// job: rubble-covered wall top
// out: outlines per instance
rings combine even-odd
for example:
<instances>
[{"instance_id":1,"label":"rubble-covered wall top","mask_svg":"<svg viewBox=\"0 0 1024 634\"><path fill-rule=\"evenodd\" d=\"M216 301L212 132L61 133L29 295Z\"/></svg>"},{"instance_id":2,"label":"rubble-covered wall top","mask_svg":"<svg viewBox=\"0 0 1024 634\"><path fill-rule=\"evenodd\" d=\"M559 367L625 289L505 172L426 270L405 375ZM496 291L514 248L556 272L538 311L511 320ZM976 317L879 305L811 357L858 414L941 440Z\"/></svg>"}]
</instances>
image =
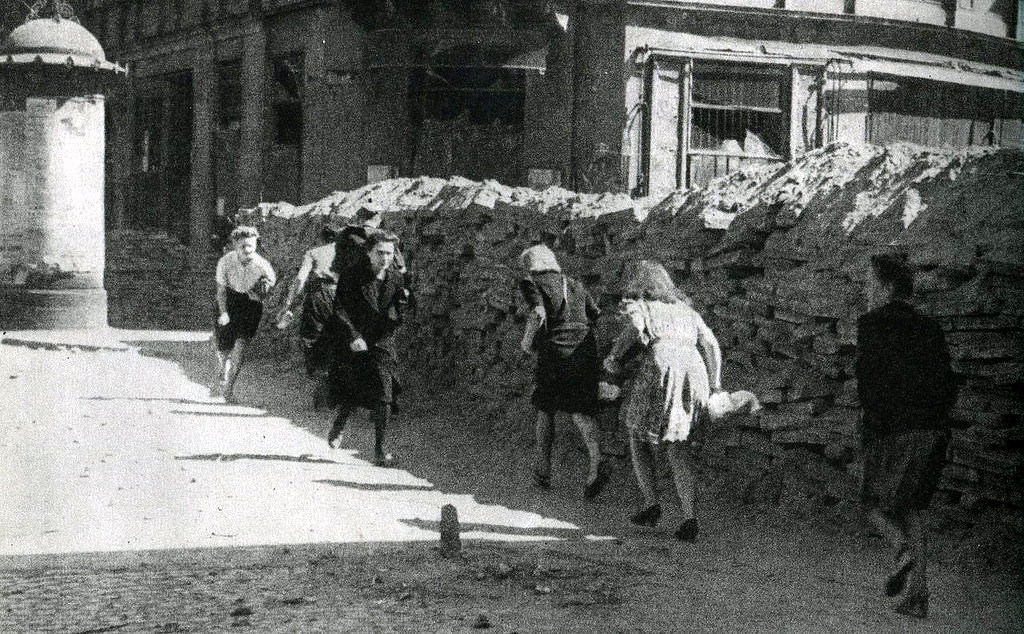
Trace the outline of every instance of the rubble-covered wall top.
<instances>
[{"instance_id":1,"label":"rubble-covered wall top","mask_svg":"<svg viewBox=\"0 0 1024 634\"><path fill-rule=\"evenodd\" d=\"M730 427L704 448L704 457L751 475L752 491L771 481L839 499L855 497L858 408L853 370L857 317L866 309L861 294L871 252L896 247L908 250L917 275L915 303L943 324L962 388L953 417L966 429L956 431L942 485L949 499L972 508L985 501L1024 506L1024 398L1024 227L1020 201L1024 199L1024 156L1017 152L983 149L938 151L905 145L886 147L832 145L779 168L747 169L711 183L710 188L637 201L614 195L582 195L553 188L540 192L460 179L395 179L336 194L308 206L265 205L242 214L244 221L262 223L265 251L285 277L294 269L324 222L343 222L364 205L385 210L385 225L401 235L414 272L418 311L405 330L406 364L418 378L480 398L522 401L529 393L531 364L517 348L522 325L515 291L517 254L540 239L553 244L566 269L584 281L606 310L598 329L603 346L617 333L617 286L624 263L649 257L663 262L706 317L724 347L726 389L752 389L766 405L763 415Z\"/></svg>"}]
</instances>

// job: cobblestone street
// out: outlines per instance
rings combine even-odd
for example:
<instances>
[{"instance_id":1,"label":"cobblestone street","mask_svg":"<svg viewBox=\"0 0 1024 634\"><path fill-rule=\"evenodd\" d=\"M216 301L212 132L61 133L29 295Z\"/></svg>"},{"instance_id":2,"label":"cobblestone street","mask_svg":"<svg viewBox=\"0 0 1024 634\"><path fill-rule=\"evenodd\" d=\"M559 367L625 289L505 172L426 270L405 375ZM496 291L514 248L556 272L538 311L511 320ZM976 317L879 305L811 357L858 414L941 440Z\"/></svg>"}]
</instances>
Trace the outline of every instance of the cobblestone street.
<instances>
[{"instance_id":1,"label":"cobblestone street","mask_svg":"<svg viewBox=\"0 0 1024 634\"><path fill-rule=\"evenodd\" d=\"M849 529L851 508L812 522L737 506L707 489L701 543L683 548L663 529L643 533L622 521L634 498L624 469L598 504L584 505L569 480L582 464L575 448L561 456L554 490L543 495L529 486L522 448L499 451L477 438L444 437L445 420L427 410L403 414L410 419L398 445L403 469L379 469L364 460L370 430L358 420L344 450L330 451L322 438L328 415L304 413L308 397L301 375L259 363L247 369L240 392L245 406L230 406L210 396L203 376L212 376L212 355L202 333L110 332L103 336L74 333L8 333L0 350L0 448L6 465L0 478L0 632L200 632L244 628L254 631L464 631L485 626L499 632L842 631L1019 631L1024 621L1020 574L1004 565L980 566L963 560L947 538L933 567L933 617L912 623L888 611L878 589L885 555L878 540ZM436 551L439 509L446 502L458 507L466 557L444 561Z\"/></svg>"}]
</instances>

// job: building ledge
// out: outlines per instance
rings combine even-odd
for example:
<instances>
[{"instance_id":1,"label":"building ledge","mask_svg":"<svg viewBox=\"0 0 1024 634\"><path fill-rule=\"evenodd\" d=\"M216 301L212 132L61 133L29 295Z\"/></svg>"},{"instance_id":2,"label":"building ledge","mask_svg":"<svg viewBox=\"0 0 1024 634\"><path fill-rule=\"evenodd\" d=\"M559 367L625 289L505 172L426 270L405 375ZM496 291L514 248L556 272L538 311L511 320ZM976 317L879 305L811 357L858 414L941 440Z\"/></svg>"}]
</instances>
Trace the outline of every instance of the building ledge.
<instances>
[{"instance_id":1,"label":"building ledge","mask_svg":"<svg viewBox=\"0 0 1024 634\"><path fill-rule=\"evenodd\" d=\"M1002 37L976 31L927 23L853 14L812 12L789 9L714 5L696 2L665 0L627 0L627 5L631 6L706 12L713 12L742 15L761 15L772 19L785 18L795 18L827 22L834 22L853 25L874 25L895 28L913 29L943 37L948 36L951 32L962 36L990 42L995 45L1005 46L1011 44L1024 53L1024 42L1011 37Z\"/></svg>"}]
</instances>

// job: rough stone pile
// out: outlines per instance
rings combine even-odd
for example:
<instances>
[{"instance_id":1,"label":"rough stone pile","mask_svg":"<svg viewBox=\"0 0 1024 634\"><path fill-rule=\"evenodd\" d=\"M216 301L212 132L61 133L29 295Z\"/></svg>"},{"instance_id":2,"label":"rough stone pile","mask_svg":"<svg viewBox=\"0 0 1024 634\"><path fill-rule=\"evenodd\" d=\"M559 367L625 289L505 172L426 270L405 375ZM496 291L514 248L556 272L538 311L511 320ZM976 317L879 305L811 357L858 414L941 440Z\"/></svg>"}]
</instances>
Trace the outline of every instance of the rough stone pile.
<instances>
[{"instance_id":1,"label":"rough stone pile","mask_svg":"<svg viewBox=\"0 0 1024 634\"><path fill-rule=\"evenodd\" d=\"M916 304L943 323L962 386L954 417L966 428L955 432L943 483L948 498L972 509L987 500L1024 507L1024 399L1021 394L1024 359L1024 214L1024 155L990 150L938 151L903 145L888 147L836 145L812 152L789 165L736 172L702 190L675 193L661 200L632 200L622 195L582 195L555 188L542 192L458 179L395 179L336 194L302 208L280 203L242 212L241 220L262 225L265 252L287 280L324 222L343 222L364 205L386 210L385 226L401 235L414 271L418 310L403 334L410 351L405 362L419 381L466 396L521 404L530 391L531 360L517 349L523 323L515 290L517 254L538 239L553 243L566 270L586 283L605 310L598 332L605 347L618 330L616 289L624 263L641 258L653 258L667 266L718 335L725 355L725 388L754 390L766 407L761 416L735 419L709 432L701 452L705 460L746 475L748 496L760 499L791 495L839 500L855 498L858 405L853 371L857 316L865 310L861 295L870 253L892 246L907 249L917 273Z\"/></svg>"}]
</instances>

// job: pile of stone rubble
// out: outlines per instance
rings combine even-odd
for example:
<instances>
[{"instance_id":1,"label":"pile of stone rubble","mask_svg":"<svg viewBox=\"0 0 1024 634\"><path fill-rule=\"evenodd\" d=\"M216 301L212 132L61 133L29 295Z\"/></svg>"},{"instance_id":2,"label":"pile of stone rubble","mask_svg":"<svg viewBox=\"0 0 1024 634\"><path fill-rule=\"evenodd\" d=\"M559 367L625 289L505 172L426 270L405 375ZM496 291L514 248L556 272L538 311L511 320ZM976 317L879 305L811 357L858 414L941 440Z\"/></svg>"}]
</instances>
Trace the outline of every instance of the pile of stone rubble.
<instances>
[{"instance_id":1,"label":"pile of stone rubble","mask_svg":"<svg viewBox=\"0 0 1024 634\"><path fill-rule=\"evenodd\" d=\"M517 349L523 321L515 289L517 255L535 240L553 243L565 269L585 282L606 310L598 331L605 347L619 328L616 290L624 262L651 257L667 266L718 335L725 355L725 388L754 390L766 406L761 416L736 419L709 434L701 452L705 460L747 475L750 495L759 498L794 494L839 500L855 498L858 406L853 372L857 316L865 310L861 292L870 252L894 247L906 249L917 272L916 304L943 323L962 387L954 416L965 429L956 431L943 481L947 498L973 509L987 500L1024 508L1024 398L1021 391L1024 362L1024 154L991 150L936 150L904 145L886 147L834 145L810 153L791 164L740 171L713 182L707 189L674 193L662 199L633 200L623 195L585 195L554 188L542 192L462 179L402 178L373 184L298 208L281 202L242 212L240 220L261 225L266 253L287 279L325 222L342 223L365 205L385 211L385 226L401 235L413 269L418 307L403 335L409 350L405 363L418 380L478 398L514 401L528 397L532 361Z\"/></svg>"}]
</instances>

